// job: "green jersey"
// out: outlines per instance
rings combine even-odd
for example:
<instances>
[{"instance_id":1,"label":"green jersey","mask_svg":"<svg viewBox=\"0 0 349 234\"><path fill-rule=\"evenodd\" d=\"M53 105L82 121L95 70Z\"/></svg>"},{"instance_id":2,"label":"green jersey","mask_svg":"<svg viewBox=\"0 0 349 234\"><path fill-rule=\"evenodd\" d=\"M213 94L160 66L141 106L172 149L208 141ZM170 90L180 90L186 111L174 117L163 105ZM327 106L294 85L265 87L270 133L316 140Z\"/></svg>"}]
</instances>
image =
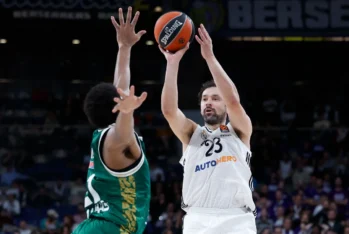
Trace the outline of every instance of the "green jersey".
<instances>
[{"instance_id":1,"label":"green jersey","mask_svg":"<svg viewBox=\"0 0 349 234\"><path fill-rule=\"evenodd\" d=\"M142 154L135 164L125 170L119 171L115 171L107 167L104 162L102 156L103 143L108 131L112 126L108 128L94 131L91 147L91 156L87 178L87 190L85 198L85 207L88 219L96 219L109 221L115 224L120 229L113 232L122 234L127 233L133 233L142 234L145 228L149 211L150 198L151 194L150 187L150 172L148 163L144 151L144 143L140 137L135 133L139 145L141 149Z\"/></svg>"}]
</instances>

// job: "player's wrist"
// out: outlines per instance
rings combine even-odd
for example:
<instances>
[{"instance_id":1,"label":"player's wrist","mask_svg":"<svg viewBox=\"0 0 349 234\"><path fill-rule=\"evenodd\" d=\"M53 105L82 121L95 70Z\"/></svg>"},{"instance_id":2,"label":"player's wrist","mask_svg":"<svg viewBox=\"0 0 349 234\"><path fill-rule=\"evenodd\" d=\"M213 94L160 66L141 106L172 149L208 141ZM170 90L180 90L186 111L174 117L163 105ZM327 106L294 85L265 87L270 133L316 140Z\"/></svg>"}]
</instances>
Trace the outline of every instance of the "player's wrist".
<instances>
[{"instance_id":1,"label":"player's wrist","mask_svg":"<svg viewBox=\"0 0 349 234\"><path fill-rule=\"evenodd\" d=\"M131 117L134 113L135 109L127 109L125 110L120 110L118 111L124 115L124 116L128 116Z\"/></svg>"},{"instance_id":2,"label":"player's wrist","mask_svg":"<svg viewBox=\"0 0 349 234\"><path fill-rule=\"evenodd\" d=\"M122 51L130 51L132 47L132 45L118 44L119 50Z\"/></svg>"},{"instance_id":3,"label":"player's wrist","mask_svg":"<svg viewBox=\"0 0 349 234\"><path fill-rule=\"evenodd\" d=\"M216 61L216 58L213 53L212 55L208 56L205 58L204 59L208 62L212 62Z\"/></svg>"},{"instance_id":4,"label":"player's wrist","mask_svg":"<svg viewBox=\"0 0 349 234\"><path fill-rule=\"evenodd\" d=\"M167 60L167 66L178 66L180 62L180 60L175 60L177 59L173 60Z\"/></svg>"}]
</instances>

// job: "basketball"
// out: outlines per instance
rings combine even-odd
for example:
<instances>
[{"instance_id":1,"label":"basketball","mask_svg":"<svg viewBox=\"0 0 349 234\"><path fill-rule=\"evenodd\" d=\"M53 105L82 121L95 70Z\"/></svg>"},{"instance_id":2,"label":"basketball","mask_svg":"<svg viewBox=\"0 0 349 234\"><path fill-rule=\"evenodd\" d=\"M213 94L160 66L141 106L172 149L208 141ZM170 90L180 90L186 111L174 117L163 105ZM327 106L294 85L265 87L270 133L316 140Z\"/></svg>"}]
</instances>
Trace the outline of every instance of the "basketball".
<instances>
[{"instance_id":1,"label":"basketball","mask_svg":"<svg viewBox=\"0 0 349 234\"><path fill-rule=\"evenodd\" d=\"M154 35L157 42L162 48L171 52L175 52L185 47L188 42L192 42L194 38L195 34L195 27L191 18L182 12L175 11L171 11L162 15L157 21L154 28Z\"/></svg>"}]
</instances>

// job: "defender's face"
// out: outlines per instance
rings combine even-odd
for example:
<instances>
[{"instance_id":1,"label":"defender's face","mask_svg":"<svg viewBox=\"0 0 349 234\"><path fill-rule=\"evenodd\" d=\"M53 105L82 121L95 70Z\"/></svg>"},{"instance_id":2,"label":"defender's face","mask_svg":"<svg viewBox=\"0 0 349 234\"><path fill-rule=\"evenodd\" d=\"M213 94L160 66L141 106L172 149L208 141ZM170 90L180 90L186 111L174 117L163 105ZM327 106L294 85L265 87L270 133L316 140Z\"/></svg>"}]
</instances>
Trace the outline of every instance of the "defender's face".
<instances>
[{"instance_id":1,"label":"defender's face","mask_svg":"<svg viewBox=\"0 0 349 234\"><path fill-rule=\"evenodd\" d=\"M217 87L210 87L205 90L202 95L200 107L201 107L201 114L203 117L206 124L213 125L221 123L222 123L226 116L226 108L225 104L222 99Z\"/></svg>"}]
</instances>

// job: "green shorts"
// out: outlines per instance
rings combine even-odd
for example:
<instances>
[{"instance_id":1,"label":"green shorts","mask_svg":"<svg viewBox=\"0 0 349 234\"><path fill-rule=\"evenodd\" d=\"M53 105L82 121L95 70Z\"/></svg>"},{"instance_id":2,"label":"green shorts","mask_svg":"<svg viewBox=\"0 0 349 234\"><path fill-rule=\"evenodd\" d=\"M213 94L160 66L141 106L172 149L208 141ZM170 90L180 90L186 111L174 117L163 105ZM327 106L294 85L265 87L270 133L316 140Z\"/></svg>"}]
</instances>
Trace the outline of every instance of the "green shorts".
<instances>
[{"instance_id":1,"label":"green shorts","mask_svg":"<svg viewBox=\"0 0 349 234\"><path fill-rule=\"evenodd\" d=\"M109 221L108 221L101 219L87 219L78 225L78 226L73 232L72 234L100 234L126 234L127 232L121 230L120 226L119 226Z\"/></svg>"}]
</instances>

